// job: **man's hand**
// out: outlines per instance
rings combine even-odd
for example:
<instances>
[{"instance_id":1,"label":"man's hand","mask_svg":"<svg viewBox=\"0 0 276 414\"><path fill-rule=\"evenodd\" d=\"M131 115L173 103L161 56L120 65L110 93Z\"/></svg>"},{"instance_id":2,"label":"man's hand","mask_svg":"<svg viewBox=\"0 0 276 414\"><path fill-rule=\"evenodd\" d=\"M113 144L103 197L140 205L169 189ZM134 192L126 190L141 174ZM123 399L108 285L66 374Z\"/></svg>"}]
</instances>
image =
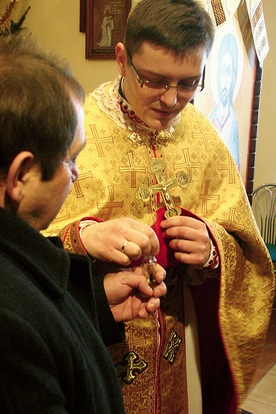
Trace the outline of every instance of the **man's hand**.
<instances>
[{"instance_id":1,"label":"man's hand","mask_svg":"<svg viewBox=\"0 0 276 414\"><path fill-rule=\"evenodd\" d=\"M96 259L103 261L116 263L125 266L131 265L132 260L138 260L140 257L150 255L150 254L155 255L159 252L159 243L155 232L147 225L130 218L121 218L99 223L93 223L82 230L81 239L84 246L89 255Z\"/></svg>"},{"instance_id":2,"label":"man's hand","mask_svg":"<svg viewBox=\"0 0 276 414\"><path fill-rule=\"evenodd\" d=\"M163 237L172 239L169 244L171 249L175 251L174 256L179 262L189 264L196 268L202 268L206 263L209 258L211 251L211 243L206 225L201 221L191 217L185 216L178 216L167 219L161 222L161 226L164 230Z\"/></svg>"},{"instance_id":3,"label":"man's hand","mask_svg":"<svg viewBox=\"0 0 276 414\"><path fill-rule=\"evenodd\" d=\"M117 322L121 322L131 320L138 316L142 318L146 317L160 306L160 297L166 294L166 286L163 281L165 277L165 271L161 266L156 264L153 270L153 275L156 283L153 288L150 287L145 276L144 277L142 267L122 269L117 273L110 273L105 276L104 281L104 286L108 302L114 317Z\"/></svg>"}]
</instances>

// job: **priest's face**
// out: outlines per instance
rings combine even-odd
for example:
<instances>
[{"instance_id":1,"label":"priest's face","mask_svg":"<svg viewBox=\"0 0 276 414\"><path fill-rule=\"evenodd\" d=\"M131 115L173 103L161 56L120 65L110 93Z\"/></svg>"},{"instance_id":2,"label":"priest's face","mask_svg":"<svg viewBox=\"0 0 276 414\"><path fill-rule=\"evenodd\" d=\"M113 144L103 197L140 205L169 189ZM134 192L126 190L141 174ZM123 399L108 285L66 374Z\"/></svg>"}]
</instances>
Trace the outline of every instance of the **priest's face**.
<instances>
[{"instance_id":1,"label":"priest's face","mask_svg":"<svg viewBox=\"0 0 276 414\"><path fill-rule=\"evenodd\" d=\"M163 130L169 127L177 116L192 98L203 82L202 76L207 57L206 50L202 47L189 51L184 57L178 55L167 49L145 42L133 56L129 56L130 62L127 58L127 51L122 43L116 45L116 51L117 61L120 73L124 78L123 91L128 102L138 117L148 125L151 129L158 130Z\"/></svg>"}]
</instances>

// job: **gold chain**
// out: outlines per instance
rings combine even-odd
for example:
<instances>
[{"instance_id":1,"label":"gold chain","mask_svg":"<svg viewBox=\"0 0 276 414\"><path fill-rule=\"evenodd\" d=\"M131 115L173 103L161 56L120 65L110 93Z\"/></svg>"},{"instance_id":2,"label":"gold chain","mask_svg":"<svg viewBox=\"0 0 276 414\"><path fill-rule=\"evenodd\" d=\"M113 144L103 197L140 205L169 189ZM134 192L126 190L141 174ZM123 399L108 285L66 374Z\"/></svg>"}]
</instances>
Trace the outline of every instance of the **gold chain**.
<instances>
[{"instance_id":1,"label":"gold chain","mask_svg":"<svg viewBox=\"0 0 276 414\"><path fill-rule=\"evenodd\" d=\"M7 4L6 9L2 14L2 16L0 18L0 25L6 24L9 20L12 12L15 7L20 0L12 0Z\"/></svg>"}]
</instances>

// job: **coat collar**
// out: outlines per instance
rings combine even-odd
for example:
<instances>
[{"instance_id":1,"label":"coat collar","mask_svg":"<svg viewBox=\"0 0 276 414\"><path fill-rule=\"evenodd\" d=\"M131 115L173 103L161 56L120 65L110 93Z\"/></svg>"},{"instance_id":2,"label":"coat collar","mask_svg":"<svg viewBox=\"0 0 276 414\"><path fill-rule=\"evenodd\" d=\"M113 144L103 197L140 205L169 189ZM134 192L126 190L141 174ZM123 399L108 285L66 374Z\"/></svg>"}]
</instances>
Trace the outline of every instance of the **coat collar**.
<instances>
[{"instance_id":1,"label":"coat collar","mask_svg":"<svg viewBox=\"0 0 276 414\"><path fill-rule=\"evenodd\" d=\"M56 246L62 247L61 239L55 238L47 239L36 230L25 223L14 215L0 207L0 255L2 250L14 263L17 262L20 266L20 268L27 269L28 273L32 275L41 286L51 294L59 297L63 295L65 290L67 290L70 266L70 256L62 249Z\"/></svg>"}]
</instances>

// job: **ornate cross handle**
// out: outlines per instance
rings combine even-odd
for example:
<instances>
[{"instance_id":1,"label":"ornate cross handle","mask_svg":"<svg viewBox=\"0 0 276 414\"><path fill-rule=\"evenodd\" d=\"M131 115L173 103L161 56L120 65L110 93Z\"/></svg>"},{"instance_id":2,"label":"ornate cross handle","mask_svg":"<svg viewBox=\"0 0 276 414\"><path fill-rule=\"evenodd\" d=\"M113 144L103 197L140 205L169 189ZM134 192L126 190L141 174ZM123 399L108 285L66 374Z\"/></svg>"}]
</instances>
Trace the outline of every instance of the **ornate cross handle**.
<instances>
[{"instance_id":1,"label":"ornate cross handle","mask_svg":"<svg viewBox=\"0 0 276 414\"><path fill-rule=\"evenodd\" d=\"M177 173L175 178L171 179L165 180L164 171L165 166L162 160L157 159L153 159L150 168L150 172L154 174L158 183L152 186L142 185L137 189L136 198L145 202L145 203L150 201L150 197L154 194L160 193L164 202L166 210L164 215L167 218L179 215L181 215L181 209L175 206L174 203L173 198L169 190L172 187L179 186L182 188L186 187L190 181L188 176L185 172L181 171Z\"/></svg>"}]
</instances>

